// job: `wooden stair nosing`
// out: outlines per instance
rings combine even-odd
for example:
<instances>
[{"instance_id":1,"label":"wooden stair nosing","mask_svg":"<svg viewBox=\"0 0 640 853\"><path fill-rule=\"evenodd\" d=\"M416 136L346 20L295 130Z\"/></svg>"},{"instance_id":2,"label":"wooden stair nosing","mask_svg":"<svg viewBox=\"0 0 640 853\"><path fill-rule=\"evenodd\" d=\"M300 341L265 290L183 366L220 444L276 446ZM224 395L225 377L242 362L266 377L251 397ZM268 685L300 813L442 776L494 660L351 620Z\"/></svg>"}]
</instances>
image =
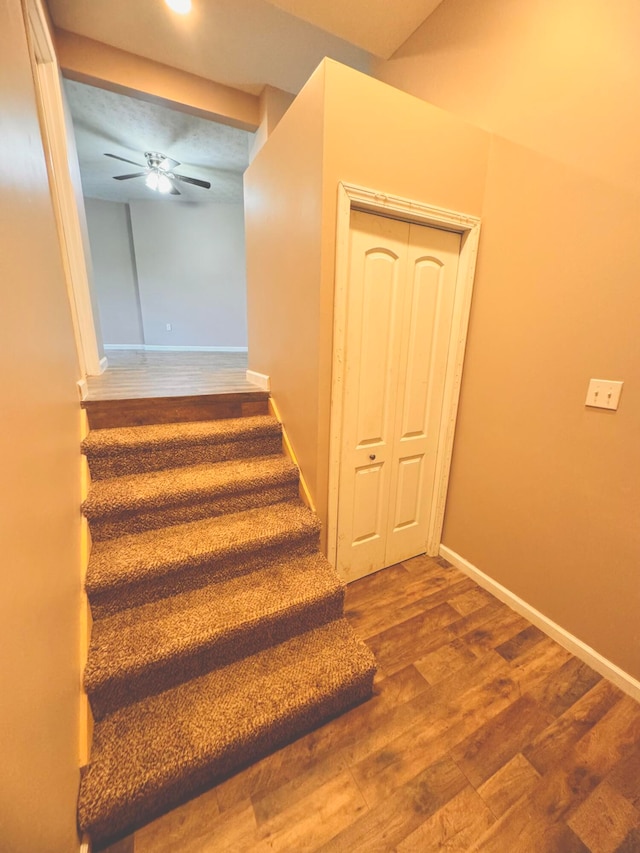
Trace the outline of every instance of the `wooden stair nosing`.
<instances>
[{"instance_id":1,"label":"wooden stair nosing","mask_svg":"<svg viewBox=\"0 0 640 853\"><path fill-rule=\"evenodd\" d=\"M191 422L205 420L234 418L267 414L269 393L257 390L253 391L220 394L161 397L142 397L119 399L85 400L80 405L86 410L90 429L95 430L115 427L170 423Z\"/></svg>"}]
</instances>

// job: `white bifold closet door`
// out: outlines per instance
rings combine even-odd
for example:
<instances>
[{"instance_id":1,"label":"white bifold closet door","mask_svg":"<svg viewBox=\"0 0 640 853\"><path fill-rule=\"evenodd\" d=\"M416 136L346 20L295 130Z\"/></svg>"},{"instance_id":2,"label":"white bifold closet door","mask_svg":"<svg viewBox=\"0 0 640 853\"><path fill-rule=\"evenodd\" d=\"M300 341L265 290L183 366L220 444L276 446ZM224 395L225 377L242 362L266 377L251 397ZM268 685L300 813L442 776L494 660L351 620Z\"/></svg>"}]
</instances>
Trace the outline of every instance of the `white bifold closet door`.
<instances>
[{"instance_id":1,"label":"white bifold closet door","mask_svg":"<svg viewBox=\"0 0 640 853\"><path fill-rule=\"evenodd\" d=\"M353 210L350 225L350 249L343 416L338 508L338 571L349 581L424 552L431 511L447 359L461 237L456 233Z\"/></svg>"}]
</instances>

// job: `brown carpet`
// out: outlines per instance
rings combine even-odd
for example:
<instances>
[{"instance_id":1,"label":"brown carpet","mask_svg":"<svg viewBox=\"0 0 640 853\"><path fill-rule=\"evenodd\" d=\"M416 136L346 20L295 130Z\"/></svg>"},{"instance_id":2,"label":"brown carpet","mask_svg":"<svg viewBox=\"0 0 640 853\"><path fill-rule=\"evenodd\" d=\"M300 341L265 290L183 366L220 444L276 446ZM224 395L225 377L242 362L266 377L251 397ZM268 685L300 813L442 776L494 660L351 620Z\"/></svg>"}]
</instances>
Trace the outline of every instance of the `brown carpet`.
<instances>
[{"instance_id":1,"label":"brown carpet","mask_svg":"<svg viewBox=\"0 0 640 853\"><path fill-rule=\"evenodd\" d=\"M281 432L279 423L269 415L224 420L184 423L178 431L173 423L148 426L142 430L138 427L126 427L97 430L90 433L82 444L82 450L89 460L93 480L130 474L132 463L137 473L181 466L223 461L244 456L262 456L281 453Z\"/></svg>"},{"instance_id":2,"label":"brown carpet","mask_svg":"<svg viewBox=\"0 0 640 853\"><path fill-rule=\"evenodd\" d=\"M83 508L94 540L86 584L94 622L84 682L96 723L90 764L82 770L78 824L99 844L128 832L280 746L369 697L376 664L342 617L344 588L318 549L318 519L298 500L298 471L281 453L280 425L268 415L217 421L96 430L83 443L92 475L92 487Z\"/></svg>"}]
</instances>

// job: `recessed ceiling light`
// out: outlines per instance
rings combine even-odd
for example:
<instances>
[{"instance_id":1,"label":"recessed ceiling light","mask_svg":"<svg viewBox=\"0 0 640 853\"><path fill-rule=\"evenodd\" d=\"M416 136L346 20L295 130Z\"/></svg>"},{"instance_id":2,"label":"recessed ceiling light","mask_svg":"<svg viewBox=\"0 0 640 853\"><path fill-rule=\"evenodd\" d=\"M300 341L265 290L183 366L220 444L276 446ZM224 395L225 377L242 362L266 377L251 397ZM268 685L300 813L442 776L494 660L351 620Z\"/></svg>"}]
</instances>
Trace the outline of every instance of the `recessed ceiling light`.
<instances>
[{"instance_id":1,"label":"recessed ceiling light","mask_svg":"<svg viewBox=\"0 0 640 853\"><path fill-rule=\"evenodd\" d=\"M166 4L175 12L179 14L186 14L190 12L192 7L192 3L191 0L165 0Z\"/></svg>"}]
</instances>

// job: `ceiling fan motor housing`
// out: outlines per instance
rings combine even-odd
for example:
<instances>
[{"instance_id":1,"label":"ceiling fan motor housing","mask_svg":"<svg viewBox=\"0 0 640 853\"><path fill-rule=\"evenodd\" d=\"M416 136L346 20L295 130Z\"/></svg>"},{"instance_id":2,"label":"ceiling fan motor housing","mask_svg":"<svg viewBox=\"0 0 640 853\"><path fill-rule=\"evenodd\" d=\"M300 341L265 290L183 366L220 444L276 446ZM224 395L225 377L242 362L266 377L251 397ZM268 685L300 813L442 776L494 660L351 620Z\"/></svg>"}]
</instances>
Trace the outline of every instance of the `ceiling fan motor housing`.
<instances>
[{"instance_id":1,"label":"ceiling fan motor housing","mask_svg":"<svg viewBox=\"0 0 640 853\"><path fill-rule=\"evenodd\" d=\"M176 161L172 160L159 152L145 152L145 158L149 167L150 168L164 171L168 171L171 165L178 165Z\"/></svg>"}]
</instances>

